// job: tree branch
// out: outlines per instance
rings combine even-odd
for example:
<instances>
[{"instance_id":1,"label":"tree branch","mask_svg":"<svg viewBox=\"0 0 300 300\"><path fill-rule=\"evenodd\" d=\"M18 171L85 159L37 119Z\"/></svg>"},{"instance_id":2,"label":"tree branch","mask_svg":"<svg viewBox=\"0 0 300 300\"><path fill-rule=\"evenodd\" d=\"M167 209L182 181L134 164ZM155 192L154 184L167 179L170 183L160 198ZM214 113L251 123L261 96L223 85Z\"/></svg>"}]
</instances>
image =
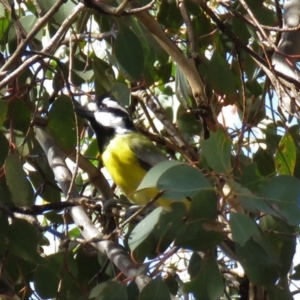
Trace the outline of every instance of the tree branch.
<instances>
[{"instance_id":1,"label":"tree branch","mask_svg":"<svg viewBox=\"0 0 300 300\"><path fill-rule=\"evenodd\" d=\"M75 223L80 230L83 237L88 241L96 239L100 242L94 242L92 245L107 256L127 278L133 278L140 290L151 280L151 277L141 273L140 269L128 256L120 246L109 240L102 240L104 236L95 226L90 220L82 206L70 207L70 213ZM58 148L50 135L48 134L44 128L36 127L36 137L47 157L49 164L53 171L56 179L60 185L65 196L67 196L71 181L72 175L65 162L63 153ZM75 187L73 187L70 192L70 197L75 198L79 197L78 193Z\"/></svg>"},{"instance_id":2,"label":"tree branch","mask_svg":"<svg viewBox=\"0 0 300 300\"><path fill-rule=\"evenodd\" d=\"M80 3L73 9L69 16L61 25L58 30L49 41L48 45L41 50L40 53L49 55L53 54L56 50L58 46L61 39L70 26L74 20L78 15L85 7L84 5ZM10 82L25 71L29 67L44 57L38 54L27 59L17 68L8 75L3 78L0 77L0 90L6 86ZM0 70L0 76L6 73L6 67L4 68L5 65L11 66L12 60L15 54L14 54ZM2 72L3 69L5 72ZM64 1L65 0L59 0ZM24 51L24 49L21 50Z\"/></svg>"},{"instance_id":3,"label":"tree branch","mask_svg":"<svg viewBox=\"0 0 300 300\"><path fill-rule=\"evenodd\" d=\"M26 38L23 41L22 39L20 44L14 52L13 54L8 60L2 67L0 70L0 74L5 74L7 70L8 71L10 67L12 67L17 60L22 56L24 51L30 42L34 37L44 26L53 15L57 12L61 5L65 4L65 0L58 0L45 15L41 18L39 18L37 22L30 32L28 33Z\"/></svg>"},{"instance_id":4,"label":"tree branch","mask_svg":"<svg viewBox=\"0 0 300 300\"><path fill-rule=\"evenodd\" d=\"M299 71L297 70L296 63L299 58L296 56L300 54L300 31L283 32L282 32L280 43L279 41L278 50L273 55L272 60L275 70L287 75L296 80L299 81ZM284 6L284 23L283 25L284 29L289 28L294 28L300 26L300 5L299 1L285 1Z\"/></svg>"},{"instance_id":5,"label":"tree branch","mask_svg":"<svg viewBox=\"0 0 300 300\"><path fill-rule=\"evenodd\" d=\"M155 0L153 0L149 3L142 7L135 8L131 8L126 10L130 5L131 4L129 0L122 0L122 1L118 7L114 7L105 3L102 2L104 1L94 0L80 0L88 7L90 7L105 14L116 16L131 15L147 10L151 9L152 7L155 2Z\"/></svg>"},{"instance_id":6,"label":"tree branch","mask_svg":"<svg viewBox=\"0 0 300 300\"><path fill-rule=\"evenodd\" d=\"M194 97L198 105L204 105L208 106L209 103L205 93L205 87L203 82L197 70L193 60L186 58L180 49L170 39L163 31L157 21L147 12L141 12L135 16L154 37L165 51L167 52L178 65L179 67L185 75L189 83Z\"/></svg>"}]
</instances>

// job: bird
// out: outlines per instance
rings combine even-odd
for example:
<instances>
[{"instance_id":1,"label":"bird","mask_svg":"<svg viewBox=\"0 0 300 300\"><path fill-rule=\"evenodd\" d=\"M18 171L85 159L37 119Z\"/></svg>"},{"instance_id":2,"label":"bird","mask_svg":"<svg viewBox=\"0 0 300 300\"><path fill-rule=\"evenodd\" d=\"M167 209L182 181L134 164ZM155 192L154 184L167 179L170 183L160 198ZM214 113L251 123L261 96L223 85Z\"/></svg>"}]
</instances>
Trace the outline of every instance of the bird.
<instances>
[{"instance_id":1,"label":"bird","mask_svg":"<svg viewBox=\"0 0 300 300\"><path fill-rule=\"evenodd\" d=\"M146 205L158 192L157 188L152 188L136 191L143 178L150 169L157 164L168 159L167 157L152 141L137 130L127 109L123 106L110 94L104 94L89 103L88 106L78 106L75 110L78 116L88 120L96 136L99 150L103 163L114 182L131 202L137 205ZM155 203L156 206L160 206L169 209L171 204L182 200L171 200L161 197ZM189 207L189 201L186 199L182 201Z\"/></svg>"}]
</instances>

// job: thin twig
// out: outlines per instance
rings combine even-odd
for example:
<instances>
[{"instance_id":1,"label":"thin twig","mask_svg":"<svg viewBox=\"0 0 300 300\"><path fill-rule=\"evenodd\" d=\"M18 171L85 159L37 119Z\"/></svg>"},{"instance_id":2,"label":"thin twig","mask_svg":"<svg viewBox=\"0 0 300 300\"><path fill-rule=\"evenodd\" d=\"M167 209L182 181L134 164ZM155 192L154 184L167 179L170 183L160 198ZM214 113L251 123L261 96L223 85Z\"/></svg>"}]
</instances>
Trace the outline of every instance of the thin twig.
<instances>
[{"instance_id":1,"label":"thin twig","mask_svg":"<svg viewBox=\"0 0 300 300\"><path fill-rule=\"evenodd\" d=\"M185 23L186 27L187 35L188 39L188 43L187 43L190 55L193 59L197 59L199 56L199 52L198 52L196 40L195 35L194 27L191 20L190 15L186 7L186 3L185 0L178 0L178 6Z\"/></svg>"},{"instance_id":2,"label":"thin twig","mask_svg":"<svg viewBox=\"0 0 300 300\"><path fill-rule=\"evenodd\" d=\"M94 239L100 239L100 242L95 242L91 244L100 251L108 256L108 257L123 273L128 278L134 279L140 290L152 279L148 276L140 273L140 269L128 256L120 246L109 240L102 240L104 236L95 226L87 215L83 207L79 206L70 208L70 213L75 223L80 230L82 235L86 240ZM67 167L62 153L57 147L52 138L43 128L36 128L36 135L37 139L47 156L49 164L53 171L56 179L60 185L66 197L69 188L72 176L71 173ZM70 192L71 197L78 197L78 193L75 187L73 187L71 193Z\"/></svg>"},{"instance_id":3,"label":"thin twig","mask_svg":"<svg viewBox=\"0 0 300 300\"><path fill-rule=\"evenodd\" d=\"M152 112L153 112L157 119L161 121L169 135L176 143L178 147L186 149L188 153L188 157L190 157L189 162L194 162L198 160L198 156L192 148L188 143L182 136L172 123L166 116L162 109L158 107L147 92L143 90L139 90L131 93L135 96L142 102L146 103L147 107L149 107Z\"/></svg>"},{"instance_id":4,"label":"thin twig","mask_svg":"<svg viewBox=\"0 0 300 300\"><path fill-rule=\"evenodd\" d=\"M110 31L102 33L89 33L73 34L69 36L71 37L66 38L60 42L60 45L64 45L69 43L71 39L72 42L88 39L93 39L101 41L101 40L112 36L115 37L116 37L117 31L115 30L110 30Z\"/></svg>"},{"instance_id":5,"label":"thin twig","mask_svg":"<svg viewBox=\"0 0 300 300\"><path fill-rule=\"evenodd\" d=\"M267 75L271 73L274 78L275 74L280 80L280 81L284 80L286 83L286 85L292 85L300 89L300 82L275 70L270 71L269 68L270 67L266 60L259 55L248 46L243 43L230 29L227 25L222 22L218 17L207 5L205 0L194 0L195 2L199 4L202 8L217 25L219 29L220 30L230 38L234 44L242 49L251 56L253 60L255 60L257 64L263 68L265 72L268 70Z\"/></svg>"},{"instance_id":6,"label":"thin twig","mask_svg":"<svg viewBox=\"0 0 300 300\"><path fill-rule=\"evenodd\" d=\"M165 191L161 190L163 191L159 191L150 201L148 201L146 205L142 207L133 214L122 223L119 226L119 228L122 228L133 220L145 210L151 206L154 203L163 195Z\"/></svg>"},{"instance_id":7,"label":"thin twig","mask_svg":"<svg viewBox=\"0 0 300 300\"><path fill-rule=\"evenodd\" d=\"M247 18L242 14L236 10L226 3L222 2L220 2L220 5L227 9L231 14L245 22L250 25L254 27L258 27L252 21ZM282 28L281 24L279 27L266 26L266 25L259 24L260 28L269 31L280 32L299 31L300 28L300 24L295 27L287 28ZM277 19L282 22L282 17L280 18Z\"/></svg>"},{"instance_id":8,"label":"thin twig","mask_svg":"<svg viewBox=\"0 0 300 300\"><path fill-rule=\"evenodd\" d=\"M57 48L62 37L69 28L72 23L81 11L85 9L84 5L80 3L73 9L71 13L68 17L62 24L58 30L53 36L50 40L47 46L40 51L40 53L31 57L26 59L19 67L15 69L9 74L3 78L0 82L0 90L6 86L10 82L25 71L29 67L43 58L44 57L39 54L50 55L54 53ZM13 56L7 61L7 63L11 61ZM0 75L2 75L1 71L4 65L0 71ZM64 1L65 0L59 0Z\"/></svg>"},{"instance_id":9,"label":"thin twig","mask_svg":"<svg viewBox=\"0 0 300 300\"><path fill-rule=\"evenodd\" d=\"M149 3L144 6L136 8L131 8L126 10L130 2L129 0L123 0L118 7L114 7L100 1L92 0L82 0L83 3L88 7L90 7L109 15L115 16L132 15L140 13L144 11L146 11L152 8L156 0L153 0Z\"/></svg>"},{"instance_id":10,"label":"thin twig","mask_svg":"<svg viewBox=\"0 0 300 300\"><path fill-rule=\"evenodd\" d=\"M41 18L40 18L32 29L27 35L25 39L21 40L20 44L14 52L13 54L8 60L2 67L0 70L0 74L3 74L4 72L9 70L14 64L22 55L25 49L28 45L29 43L34 37L44 26L53 15L57 12L61 5L65 4L65 0L57 0L55 3L47 13Z\"/></svg>"}]
</instances>

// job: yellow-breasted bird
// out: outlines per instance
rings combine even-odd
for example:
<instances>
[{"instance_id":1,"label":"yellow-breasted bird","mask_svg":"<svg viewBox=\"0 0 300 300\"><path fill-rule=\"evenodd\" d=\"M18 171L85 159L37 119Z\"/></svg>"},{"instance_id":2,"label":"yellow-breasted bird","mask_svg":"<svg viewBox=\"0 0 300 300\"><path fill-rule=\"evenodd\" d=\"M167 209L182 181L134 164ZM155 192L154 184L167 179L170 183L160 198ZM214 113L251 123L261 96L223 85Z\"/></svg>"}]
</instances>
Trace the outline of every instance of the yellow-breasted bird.
<instances>
[{"instance_id":1,"label":"yellow-breasted bird","mask_svg":"<svg viewBox=\"0 0 300 300\"><path fill-rule=\"evenodd\" d=\"M122 106L111 96L106 94L100 97L94 102L90 102L88 108L84 107L80 107L75 110L78 115L88 120L96 135L99 149L103 163L113 180L120 188L128 198L132 202L139 205L144 205L156 195L158 191L156 188L142 190L135 192L143 178L149 169L158 163L168 158L146 137L137 130L127 110ZM167 207L174 201L160 198L155 203L160 206Z\"/></svg>"}]
</instances>

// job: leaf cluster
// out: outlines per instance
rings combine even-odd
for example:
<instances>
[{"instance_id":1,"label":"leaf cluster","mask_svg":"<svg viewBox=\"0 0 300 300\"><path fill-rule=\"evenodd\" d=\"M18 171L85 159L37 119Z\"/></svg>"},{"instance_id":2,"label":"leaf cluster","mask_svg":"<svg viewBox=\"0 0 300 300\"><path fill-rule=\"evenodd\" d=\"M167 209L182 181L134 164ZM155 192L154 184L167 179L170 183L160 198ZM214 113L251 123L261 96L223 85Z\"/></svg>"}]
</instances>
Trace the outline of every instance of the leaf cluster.
<instances>
[{"instance_id":1,"label":"leaf cluster","mask_svg":"<svg viewBox=\"0 0 300 300\"><path fill-rule=\"evenodd\" d=\"M300 218L299 202L300 188L300 145L298 121L291 112L285 114L278 90L292 89L285 80L287 76L275 72L269 62L272 55L266 45L266 38L275 48L281 36L276 29L281 18L279 1L242 1L220 2L195 0L146 2L137 0L133 3L108 1L99 6L96 1L82 1L42 0L12 2L4 0L0 5L0 279L10 284L21 299L170 299L189 296L198 299L248 298L251 293L267 294L270 299L292 299L291 280L299 280L299 265L289 274L296 250L296 240ZM117 188L112 190L109 178L102 173L102 164L94 134L83 120L75 116L74 108L105 92L110 92L129 110L138 129L154 142L171 159L152 168L143 179L136 192L154 188L162 192L164 199L171 202L169 210L149 206L131 216L132 206ZM43 211L42 215L25 215L25 212ZM299 84L292 79L288 83L298 90ZM84 194L85 201L74 201ZM241 266L244 272L237 272L236 266ZM67 206L54 205L65 201Z\"/></svg>"}]
</instances>

